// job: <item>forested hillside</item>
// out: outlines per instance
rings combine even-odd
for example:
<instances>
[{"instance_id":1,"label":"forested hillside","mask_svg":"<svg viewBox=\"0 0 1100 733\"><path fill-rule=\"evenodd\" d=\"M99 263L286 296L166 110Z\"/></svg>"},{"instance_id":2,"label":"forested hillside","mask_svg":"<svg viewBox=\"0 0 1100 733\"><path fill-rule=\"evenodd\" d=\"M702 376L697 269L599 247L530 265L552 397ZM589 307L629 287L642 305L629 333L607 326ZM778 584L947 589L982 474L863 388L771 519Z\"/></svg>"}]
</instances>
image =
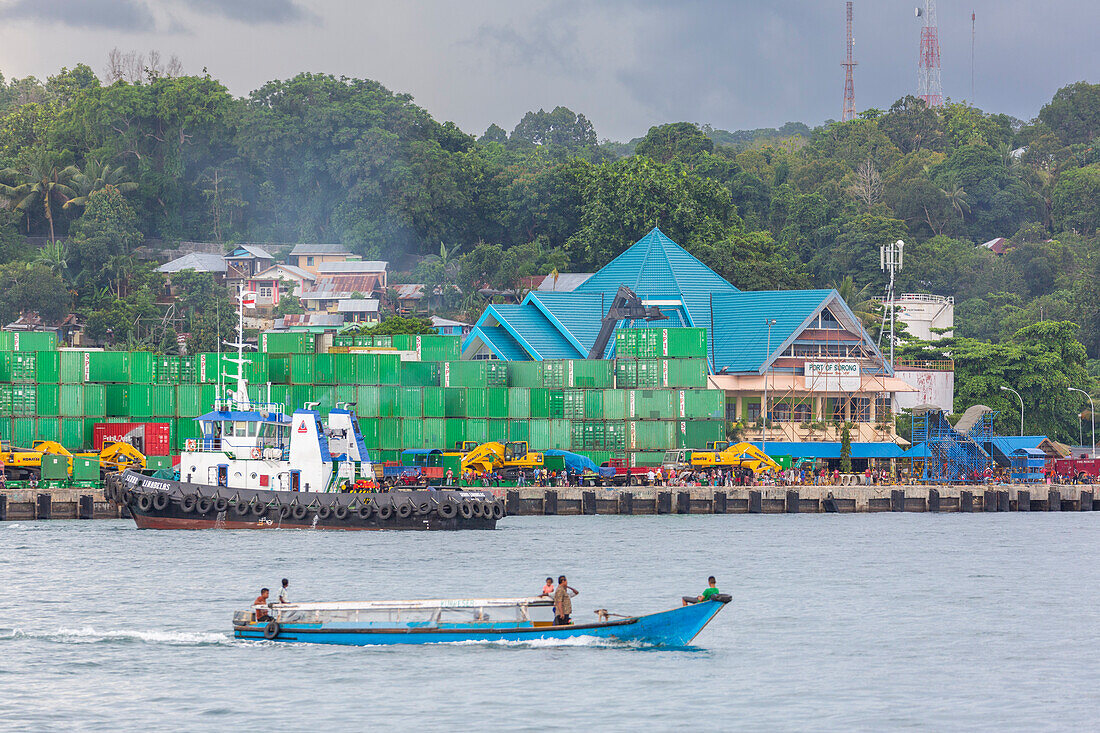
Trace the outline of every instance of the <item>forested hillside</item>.
<instances>
[{"instance_id":1,"label":"forested hillside","mask_svg":"<svg viewBox=\"0 0 1100 733\"><path fill-rule=\"evenodd\" d=\"M160 281L131 252L145 239L274 242L343 242L365 257L387 259L414 280L444 286L449 312L474 314L483 304L476 287L514 288L524 275L595 270L656 225L742 289L842 286L853 305L881 292L878 245L900 238L908 243L900 288L956 298L955 359L980 347L1051 349L1057 340L1061 363L1039 369L1061 400L1065 385L1085 378L1086 357L1100 357L1100 85L1079 83L1064 87L1028 123L958 103L933 111L911 95L848 123L730 132L683 122L653 127L644 138L626 143L604 142L583 114L560 107L530 112L515 124L504 120L477 136L434 118L407 96L372 81L309 74L270 82L244 98L235 98L216 79L150 70L141 81L102 84L90 67L81 65L47 78L0 81L0 193L7 206L0 220L0 320L27 308L53 315L78 309L104 340L169 347L168 335L143 326L159 315L151 301ZM1076 433L1071 400L1050 429ZM967 395L1006 410L1016 410L995 392ZM975 246L998 237L1008 238L1004 256ZM1039 320L1079 324L1036 332ZM1081 353L1061 347L1080 340Z\"/></svg>"}]
</instances>

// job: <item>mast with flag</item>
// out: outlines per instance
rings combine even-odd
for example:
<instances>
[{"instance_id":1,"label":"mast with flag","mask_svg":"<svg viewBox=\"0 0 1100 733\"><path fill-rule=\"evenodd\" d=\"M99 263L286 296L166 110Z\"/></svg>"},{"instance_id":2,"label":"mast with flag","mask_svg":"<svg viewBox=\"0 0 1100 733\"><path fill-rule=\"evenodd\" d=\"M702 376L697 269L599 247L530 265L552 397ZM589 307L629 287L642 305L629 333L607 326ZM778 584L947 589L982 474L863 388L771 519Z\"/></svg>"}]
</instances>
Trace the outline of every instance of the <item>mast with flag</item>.
<instances>
[{"instance_id":1,"label":"mast with flag","mask_svg":"<svg viewBox=\"0 0 1100 733\"><path fill-rule=\"evenodd\" d=\"M253 348L244 342L244 328L243 321L245 308L256 309L256 292L245 290L242 285L238 293L238 327L235 342L223 342L227 346L237 348L237 354L236 358L229 357L224 360L235 364L237 368L236 374L225 374L224 376L237 382L236 392L230 392L230 398L240 409L247 409L249 405L249 400L247 388L247 381L244 375L244 365L246 361L243 356L244 348Z\"/></svg>"}]
</instances>

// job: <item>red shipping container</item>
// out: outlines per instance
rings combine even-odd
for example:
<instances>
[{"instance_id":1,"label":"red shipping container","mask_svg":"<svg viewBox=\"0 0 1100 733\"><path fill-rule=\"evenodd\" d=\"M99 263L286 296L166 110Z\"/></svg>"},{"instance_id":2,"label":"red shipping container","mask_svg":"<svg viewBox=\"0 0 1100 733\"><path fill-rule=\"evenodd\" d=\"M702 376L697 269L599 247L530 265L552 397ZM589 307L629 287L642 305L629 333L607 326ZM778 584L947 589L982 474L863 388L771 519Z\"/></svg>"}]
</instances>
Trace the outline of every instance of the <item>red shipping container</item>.
<instances>
[{"instance_id":1,"label":"red shipping container","mask_svg":"<svg viewBox=\"0 0 1100 733\"><path fill-rule=\"evenodd\" d=\"M102 451L105 443L126 440L143 453L150 456L165 456L170 454L170 423L147 423L117 422L115 423L96 423L93 428L94 447L96 451Z\"/></svg>"}]
</instances>

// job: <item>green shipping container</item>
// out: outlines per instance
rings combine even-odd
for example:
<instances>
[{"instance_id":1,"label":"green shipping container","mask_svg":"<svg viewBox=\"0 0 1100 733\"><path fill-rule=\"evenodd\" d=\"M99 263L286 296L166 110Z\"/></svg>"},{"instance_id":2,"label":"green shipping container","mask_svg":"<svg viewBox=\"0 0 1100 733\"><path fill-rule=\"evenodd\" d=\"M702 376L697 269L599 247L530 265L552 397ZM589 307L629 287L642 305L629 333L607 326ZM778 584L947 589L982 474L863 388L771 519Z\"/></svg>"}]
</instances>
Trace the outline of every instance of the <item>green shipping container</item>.
<instances>
[{"instance_id":1,"label":"green shipping container","mask_svg":"<svg viewBox=\"0 0 1100 733\"><path fill-rule=\"evenodd\" d=\"M571 439L572 435L571 428L571 421L563 419L550 419L550 439L546 449L567 450L571 450L572 446Z\"/></svg>"},{"instance_id":2,"label":"green shipping container","mask_svg":"<svg viewBox=\"0 0 1100 733\"><path fill-rule=\"evenodd\" d=\"M60 382L67 384L80 384L84 383L85 351L69 350L64 350L59 352L59 372Z\"/></svg>"},{"instance_id":3,"label":"green shipping container","mask_svg":"<svg viewBox=\"0 0 1100 733\"><path fill-rule=\"evenodd\" d=\"M14 351L23 352L56 351L58 347L57 338L57 334L53 332L14 332L12 335L12 347Z\"/></svg>"},{"instance_id":4,"label":"green shipping container","mask_svg":"<svg viewBox=\"0 0 1100 733\"><path fill-rule=\"evenodd\" d=\"M617 332L615 353L617 358L705 358L707 354L706 328L655 328L622 329Z\"/></svg>"},{"instance_id":5,"label":"green shipping container","mask_svg":"<svg viewBox=\"0 0 1100 733\"><path fill-rule=\"evenodd\" d=\"M491 387L485 390L487 407L485 415L489 418L505 418L509 417L509 389L505 387Z\"/></svg>"},{"instance_id":6,"label":"green shipping container","mask_svg":"<svg viewBox=\"0 0 1100 733\"><path fill-rule=\"evenodd\" d=\"M508 363L502 361L490 360L484 362L486 373L486 382L489 387L504 387L508 386Z\"/></svg>"},{"instance_id":7,"label":"green shipping container","mask_svg":"<svg viewBox=\"0 0 1100 733\"><path fill-rule=\"evenodd\" d=\"M80 417L84 415L84 395L85 389L83 385L65 384L59 385L59 415L67 417Z\"/></svg>"},{"instance_id":8,"label":"green shipping container","mask_svg":"<svg viewBox=\"0 0 1100 733\"><path fill-rule=\"evenodd\" d=\"M83 410L81 414L87 417L102 417L106 416L106 385L96 384L87 384L83 386Z\"/></svg>"},{"instance_id":9,"label":"green shipping container","mask_svg":"<svg viewBox=\"0 0 1100 733\"><path fill-rule=\"evenodd\" d=\"M317 384L336 384L334 354L315 354L313 358L314 377L313 382ZM302 384L307 383L302 380Z\"/></svg>"},{"instance_id":10,"label":"green shipping container","mask_svg":"<svg viewBox=\"0 0 1100 733\"><path fill-rule=\"evenodd\" d=\"M488 421L484 419L467 419L465 429L465 440L478 442L479 444L487 442L488 438Z\"/></svg>"},{"instance_id":11,"label":"green shipping container","mask_svg":"<svg viewBox=\"0 0 1100 733\"><path fill-rule=\"evenodd\" d=\"M381 413L381 388L377 386L358 386L356 391L357 397L357 402L356 411L359 416L372 419L380 417Z\"/></svg>"},{"instance_id":12,"label":"green shipping container","mask_svg":"<svg viewBox=\"0 0 1100 733\"><path fill-rule=\"evenodd\" d=\"M465 416L471 418L483 418L487 417L488 389L464 389L465 397ZM469 438L474 441L477 438Z\"/></svg>"},{"instance_id":13,"label":"green shipping container","mask_svg":"<svg viewBox=\"0 0 1100 733\"><path fill-rule=\"evenodd\" d=\"M269 381L275 384L290 384L290 355L274 354L268 354L268 378L264 381Z\"/></svg>"},{"instance_id":14,"label":"green shipping container","mask_svg":"<svg viewBox=\"0 0 1100 733\"><path fill-rule=\"evenodd\" d=\"M700 450L705 450L707 443L726 440L724 420L689 420L678 421L678 447Z\"/></svg>"},{"instance_id":15,"label":"green shipping container","mask_svg":"<svg viewBox=\"0 0 1100 733\"><path fill-rule=\"evenodd\" d=\"M443 364L442 383L444 387L456 387L483 388L487 387L487 361L450 361Z\"/></svg>"},{"instance_id":16,"label":"green shipping container","mask_svg":"<svg viewBox=\"0 0 1100 733\"><path fill-rule=\"evenodd\" d=\"M707 384L708 367L705 359L662 359L661 364L661 375L660 386L673 388L680 387L705 388Z\"/></svg>"},{"instance_id":17,"label":"green shipping container","mask_svg":"<svg viewBox=\"0 0 1100 733\"><path fill-rule=\"evenodd\" d=\"M445 444L448 449L453 449L456 444L467 440L466 431L466 420L461 418L450 418L445 420L444 430L445 434Z\"/></svg>"},{"instance_id":18,"label":"green shipping container","mask_svg":"<svg viewBox=\"0 0 1100 733\"><path fill-rule=\"evenodd\" d=\"M60 442L68 449L74 452L92 448L92 435L86 428L89 422L82 418L62 417L60 421ZM74 459L74 480L76 477L76 462L82 459ZM96 460L96 473L95 478L99 478L98 467L98 460Z\"/></svg>"},{"instance_id":19,"label":"green shipping container","mask_svg":"<svg viewBox=\"0 0 1100 733\"><path fill-rule=\"evenodd\" d=\"M136 384L149 384L153 383L153 363L155 355L150 352L139 351L137 352L130 352L129 359L129 382Z\"/></svg>"},{"instance_id":20,"label":"green shipping container","mask_svg":"<svg viewBox=\"0 0 1100 733\"><path fill-rule=\"evenodd\" d=\"M508 418L526 418L530 417L530 389L522 387L510 387L508 390Z\"/></svg>"},{"instance_id":21,"label":"green shipping container","mask_svg":"<svg viewBox=\"0 0 1100 733\"><path fill-rule=\"evenodd\" d=\"M677 423L666 420L654 421L630 421L627 427L626 446L629 451L661 451L678 447L679 442L676 433Z\"/></svg>"},{"instance_id":22,"label":"green shipping container","mask_svg":"<svg viewBox=\"0 0 1100 733\"><path fill-rule=\"evenodd\" d=\"M398 387L386 385L378 388L380 397L379 408L379 415L384 418L395 418L401 416L400 391Z\"/></svg>"},{"instance_id":23,"label":"green shipping container","mask_svg":"<svg viewBox=\"0 0 1100 733\"><path fill-rule=\"evenodd\" d=\"M35 368L35 381L40 384L49 383L56 384L60 382L60 353L55 351L42 351L36 353Z\"/></svg>"},{"instance_id":24,"label":"green shipping container","mask_svg":"<svg viewBox=\"0 0 1100 733\"><path fill-rule=\"evenodd\" d=\"M423 419L423 437L424 447L428 448L443 449L449 450L454 447L446 445L446 432L444 419L440 417L431 417Z\"/></svg>"},{"instance_id":25,"label":"green shipping container","mask_svg":"<svg viewBox=\"0 0 1100 733\"><path fill-rule=\"evenodd\" d=\"M446 416L446 388L440 387L424 387L422 390L422 412L425 417L442 418Z\"/></svg>"},{"instance_id":26,"label":"green shipping container","mask_svg":"<svg viewBox=\"0 0 1100 733\"><path fill-rule=\"evenodd\" d=\"M57 442L61 442L60 420L54 416L49 418L37 418L35 440L45 440ZM67 465L65 473L67 474Z\"/></svg>"},{"instance_id":27,"label":"green shipping container","mask_svg":"<svg viewBox=\"0 0 1100 733\"><path fill-rule=\"evenodd\" d=\"M397 385L400 383L401 371L401 363L399 355L395 354L383 354L375 354L377 362L378 375L377 382L383 385Z\"/></svg>"},{"instance_id":28,"label":"green shipping container","mask_svg":"<svg viewBox=\"0 0 1100 733\"><path fill-rule=\"evenodd\" d=\"M489 419L487 422L487 441L504 442L508 441L509 425L509 420L503 419Z\"/></svg>"},{"instance_id":29,"label":"green shipping container","mask_svg":"<svg viewBox=\"0 0 1100 733\"><path fill-rule=\"evenodd\" d=\"M296 353L291 355L290 359L289 382L293 385L310 385L318 382L316 367L316 355L312 354L302 354Z\"/></svg>"},{"instance_id":30,"label":"green shipping container","mask_svg":"<svg viewBox=\"0 0 1100 733\"><path fill-rule=\"evenodd\" d=\"M380 436L380 421L376 418L360 418L359 422L360 430L364 443L368 450L377 450L379 446Z\"/></svg>"},{"instance_id":31,"label":"green shipping container","mask_svg":"<svg viewBox=\"0 0 1100 733\"><path fill-rule=\"evenodd\" d=\"M177 412L176 396L177 394L177 387L173 385L158 385L151 385L151 397L152 415L158 417L166 418L175 416Z\"/></svg>"},{"instance_id":32,"label":"green shipping container","mask_svg":"<svg viewBox=\"0 0 1100 733\"><path fill-rule=\"evenodd\" d=\"M354 385L358 383L358 354L332 354L333 384L343 384Z\"/></svg>"},{"instance_id":33,"label":"green shipping container","mask_svg":"<svg viewBox=\"0 0 1100 733\"><path fill-rule=\"evenodd\" d=\"M298 354L313 353L315 348L315 334L304 332L268 332L260 336L260 353L279 353Z\"/></svg>"},{"instance_id":34,"label":"green shipping container","mask_svg":"<svg viewBox=\"0 0 1100 733\"><path fill-rule=\"evenodd\" d=\"M0 331L0 351L4 351L9 352L14 351L14 332Z\"/></svg>"},{"instance_id":35,"label":"green shipping container","mask_svg":"<svg viewBox=\"0 0 1100 733\"><path fill-rule=\"evenodd\" d=\"M603 401L602 414L605 419L610 420L622 420L626 418L627 391L619 389L610 389L600 391Z\"/></svg>"},{"instance_id":36,"label":"green shipping container","mask_svg":"<svg viewBox=\"0 0 1100 733\"><path fill-rule=\"evenodd\" d=\"M130 353L122 351L103 351L101 352L86 352L85 373L85 382L102 383L126 383L129 379L130 371L129 367Z\"/></svg>"},{"instance_id":37,"label":"green shipping container","mask_svg":"<svg viewBox=\"0 0 1100 733\"><path fill-rule=\"evenodd\" d=\"M398 450L403 449L403 441L402 420L395 418L383 418L379 420L379 447L385 450Z\"/></svg>"},{"instance_id":38,"label":"green shipping container","mask_svg":"<svg viewBox=\"0 0 1100 733\"><path fill-rule=\"evenodd\" d=\"M12 352L7 358L8 364L7 368L9 381L13 383L21 383L32 384L37 382L36 367L38 361L36 352L23 353L19 352Z\"/></svg>"},{"instance_id":39,"label":"green shipping container","mask_svg":"<svg viewBox=\"0 0 1100 733\"><path fill-rule=\"evenodd\" d=\"M529 396L530 404L530 416L533 418L550 418L550 389L540 387L530 388Z\"/></svg>"},{"instance_id":40,"label":"green shipping container","mask_svg":"<svg viewBox=\"0 0 1100 733\"><path fill-rule=\"evenodd\" d=\"M679 391L678 396L679 401L678 414L679 418L696 419L706 419L725 420L725 391L715 389L689 389Z\"/></svg>"},{"instance_id":41,"label":"green shipping container","mask_svg":"<svg viewBox=\"0 0 1100 733\"><path fill-rule=\"evenodd\" d=\"M334 406L341 404L348 404L356 402L357 396L357 387L353 384L340 384L335 387L334 394Z\"/></svg>"},{"instance_id":42,"label":"green shipping container","mask_svg":"<svg viewBox=\"0 0 1100 733\"><path fill-rule=\"evenodd\" d=\"M37 435L37 420L33 417L18 417L13 420L12 442L15 447L26 448L30 449Z\"/></svg>"},{"instance_id":43,"label":"green shipping container","mask_svg":"<svg viewBox=\"0 0 1100 733\"><path fill-rule=\"evenodd\" d=\"M661 465L664 457L664 451L636 451L628 454L628 465L632 467L657 467Z\"/></svg>"},{"instance_id":44,"label":"green shipping container","mask_svg":"<svg viewBox=\"0 0 1100 733\"><path fill-rule=\"evenodd\" d=\"M528 428L529 435L528 440L529 446L532 450L541 451L551 448L550 419L534 419L529 421Z\"/></svg>"},{"instance_id":45,"label":"green shipping container","mask_svg":"<svg viewBox=\"0 0 1100 733\"><path fill-rule=\"evenodd\" d=\"M34 414L41 417L50 417L55 418L60 415L59 390L59 386L55 384L39 384L36 389L35 410Z\"/></svg>"},{"instance_id":46,"label":"green shipping container","mask_svg":"<svg viewBox=\"0 0 1100 733\"><path fill-rule=\"evenodd\" d=\"M510 420L508 430L508 441L529 441L530 432L529 427L531 421L524 419L522 420Z\"/></svg>"},{"instance_id":47,"label":"green shipping container","mask_svg":"<svg viewBox=\"0 0 1100 733\"><path fill-rule=\"evenodd\" d=\"M410 361L400 362L399 373L400 384L405 386L440 387L440 371L438 362Z\"/></svg>"},{"instance_id":48,"label":"green shipping container","mask_svg":"<svg viewBox=\"0 0 1100 733\"><path fill-rule=\"evenodd\" d=\"M417 387L399 387L400 412L400 416L407 419L414 419L418 420L423 416L422 399L422 389Z\"/></svg>"},{"instance_id":49,"label":"green shipping container","mask_svg":"<svg viewBox=\"0 0 1100 733\"><path fill-rule=\"evenodd\" d=\"M467 416L467 389L459 387L450 387L445 389L445 416L449 418L462 418Z\"/></svg>"},{"instance_id":50,"label":"green shipping container","mask_svg":"<svg viewBox=\"0 0 1100 733\"><path fill-rule=\"evenodd\" d=\"M216 386L212 384L181 384L176 387L176 415L181 418L191 418L205 414L213 408ZM277 401L277 390L273 387L272 395L273 401Z\"/></svg>"},{"instance_id":51,"label":"green shipping container","mask_svg":"<svg viewBox=\"0 0 1100 733\"><path fill-rule=\"evenodd\" d=\"M592 359L594 360L567 360L566 365L566 386L589 389L604 389L614 387L614 361Z\"/></svg>"},{"instance_id":52,"label":"green shipping container","mask_svg":"<svg viewBox=\"0 0 1100 733\"><path fill-rule=\"evenodd\" d=\"M72 478L76 481L96 481L100 479L100 466L98 458L73 458L73 473ZM83 445L87 446L89 444L85 443ZM65 447L69 447L68 443Z\"/></svg>"},{"instance_id":53,"label":"green shipping container","mask_svg":"<svg viewBox=\"0 0 1100 733\"><path fill-rule=\"evenodd\" d=\"M508 387L525 387L530 388L543 386L543 362L537 361L513 361L507 362L509 376Z\"/></svg>"},{"instance_id":54,"label":"green shipping container","mask_svg":"<svg viewBox=\"0 0 1100 733\"><path fill-rule=\"evenodd\" d=\"M424 448L423 424L420 418L402 419L402 448Z\"/></svg>"}]
</instances>

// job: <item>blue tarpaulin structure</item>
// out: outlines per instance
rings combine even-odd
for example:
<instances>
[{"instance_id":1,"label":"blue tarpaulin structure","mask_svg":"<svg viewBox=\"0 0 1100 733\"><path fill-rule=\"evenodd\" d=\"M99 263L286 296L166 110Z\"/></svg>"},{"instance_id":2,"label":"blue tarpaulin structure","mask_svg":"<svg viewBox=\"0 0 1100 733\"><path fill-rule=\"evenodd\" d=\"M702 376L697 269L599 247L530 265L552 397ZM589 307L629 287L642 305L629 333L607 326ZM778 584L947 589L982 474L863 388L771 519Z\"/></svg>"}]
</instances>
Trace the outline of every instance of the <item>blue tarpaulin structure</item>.
<instances>
[{"instance_id":1,"label":"blue tarpaulin structure","mask_svg":"<svg viewBox=\"0 0 1100 733\"><path fill-rule=\"evenodd\" d=\"M554 449L544 451L544 455L549 456L563 456L566 470L571 473L578 473L589 472L607 476L614 475L615 472L613 468L601 468L593 461L587 457L567 451Z\"/></svg>"}]
</instances>

